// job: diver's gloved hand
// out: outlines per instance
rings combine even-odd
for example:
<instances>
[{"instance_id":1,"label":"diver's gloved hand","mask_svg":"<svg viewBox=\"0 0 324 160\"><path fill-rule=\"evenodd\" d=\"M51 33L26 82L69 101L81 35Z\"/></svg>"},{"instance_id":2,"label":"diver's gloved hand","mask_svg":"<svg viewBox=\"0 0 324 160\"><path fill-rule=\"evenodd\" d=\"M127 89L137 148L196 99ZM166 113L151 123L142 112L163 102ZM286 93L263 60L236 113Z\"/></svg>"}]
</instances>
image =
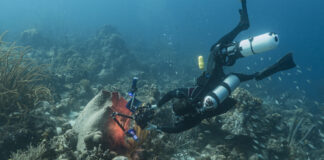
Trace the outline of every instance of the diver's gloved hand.
<instances>
[{"instance_id":1,"label":"diver's gloved hand","mask_svg":"<svg viewBox=\"0 0 324 160\"><path fill-rule=\"evenodd\" d=\"M135 115L135 120L138 126L139 125L142 129L146 127L149 121L151 121L154 117L154 108L151 107L151 105L148 105L148 107L144 107L138 110L138 111Z\"/></svg>"},{"instance_id":2,"label":"diver's gloved hand","mask_svg":"<svg viewBox=\"0 0 324 160\"><path fill-rule=\"evenodd\" d=\"M156 125L149 123L148 124L148 125L146 129L146 130L150 130L150 131L154 130L162 132L157 126L158 125Z\"/></svg>"}]
</instances>

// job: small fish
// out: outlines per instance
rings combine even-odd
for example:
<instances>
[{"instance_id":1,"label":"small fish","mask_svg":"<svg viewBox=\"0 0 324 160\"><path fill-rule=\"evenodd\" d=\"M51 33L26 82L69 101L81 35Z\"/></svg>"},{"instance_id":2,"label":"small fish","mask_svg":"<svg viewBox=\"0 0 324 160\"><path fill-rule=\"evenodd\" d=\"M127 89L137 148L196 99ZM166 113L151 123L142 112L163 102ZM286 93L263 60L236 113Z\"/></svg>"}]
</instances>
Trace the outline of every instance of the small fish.
<instances>
[{"instance_id":1,"label":"small fish","mask_svg":"<svg viewBox=\"0 0 324 160\"><path fill-rule=\"evenodd\" d=\"M305 81L308 82L306 83L311 84L311 81L309 79Z\"/></svg>"},{"instance_id":2,"label":"small fish","mask_svg":"<svg viewBox=\"0 0 324 160\"><path fill-rule=\"evenodd\" d=\"M278 79L281 81L282 81L282 79L279 75Z\"/></svg>"},{"instance_id":3,"label":"small fish","mask_svg":"<svg viewBox=\"0 0 324 160\"><path fill-rule=\"evenodd\" d=\"M300 87L298 86L295 87L297 88L295 89L300 90Z\"/></svg>"},{"instance_id":4,"label":"small fish","mask_svg":"<svg viewBox=\"0 0 324 160\"><path fill-rule=\"evenodd\" d=\"M283 130L281 129L280 126L276 126L275 128L279 131Z\"/></svg>"},{"instance_id":5,"label":"small fish","mask_svg":"<svg viewBox=\"0 0 324 160\"><path fill-rule=\"evenodd\" d=\"M259 150L259 148L257 146L253 145L252 146L255 150Z\"/></svg>"},{"instance_id":6,"label":"small fish","mask_svg":"<svg viewBox=\"0 0 324 160\"><path fill-rule=\"evenodd\" d=\"M318 106L319 106L319 102L318 101L314 101L314 104Z\"/></svg>"},{"instance_id":7,"label":"small fish","mask_svg":"<svg viewBox=\"0 0 324 160\"><path fill-rule=\"evenodd\" d=\"M258 119L258 116L254 115L250 116L253 118L251 119Z\"/></svg>"},{"instance_id":8,"label":"small fish","mask_svg":"<svg viewBox=\"0 0 324 160\"><path fill-rule=\"evenodd\" d=\"M267 79L271 81L273 79L271 77L267 77L269 78Z\"/></svg>"},{"instance_id":9,"label":"small fish","mask_svg":"<svg viewBox=\"0 0 324 160\"><path fill-rule=\"evenodd\" d=\"M203 132L208 134L212 132L209 130L206 130Z\"/></svg>"},{"instance_id":10,"label":"small fish","mask_svg":"<svg viewBox=\"0 0 324 160\"><path fill-rule=\"evenodd\" d=\"M299 73L304 73L299 69L297 69L298 74Z\"/></svg>"},{"instance_id":11,"label":"small fish","mask_svg":"<svg viewBox=\"0 0 324 160\"><path fill-rule=\"evenodd\" d=\"M260 146L262 148L266 148L264 144L261 143Z\"/></svg>"},{"instance_id":12,"label":"small fish","mask_svg":"<svg viewBox=\"0 0 324 160\"><path fill-rule=\"evenodd\" d=\"M296 106L298 105L294 105L294 109L295 107L296 109L300 107Z\"/></svg>"},{"instance_id":13,"label":"small fish","mask_svg":"<svg viewBox=\"0 0 324 160\"><path fill-rule=\"evenodd\" d=\"M253 139L253 142L258 145L259 145L259 142L257 140Z\"/></svg>"},{"instance_id":14,"label":"small fish","mask_svg":"<svg viewBox=\"0 0 324 160\"><path fill-rule=\"evenodd\" d=\"M278 106L279 105L279 101L277 100L275 100L275 102Z\"/></svg>"},{"instance_id":15,"label":"small fish","mask_svg":"<svg viewBox=\"0 0 324 160\"><path fill-rule=\"evenodd\" d=\"M324 138L324 135L320 130L319 128L318 130L320 137Z\"/></svg>"},{"instance_id":16,"label":"small fish","mask_svg":"<svg viewBox=\"0 0 324 160\"><path fill-rule=\"evenodd\" d=\"M250 67L248 66L245 68L248 70L250 70Z\"/></svg>"},{"instance_id":17,"label":"small fish","mask_svg":"<svg viewBox=\"0 0 324 160\"><path fill-rule=\"evenodd\" d=\"M263 61L265 59L262 57L261 56L260 61Z\"/></svg>"},{"instance_id":18,"label":"small fish","mask_svg":"<svg viewBox=\"0 0 324 160\"><path fill-rule=\"evenodd\" d=\"M276 155L274 155L275 160L276 159L278 159L280 158Z\"/></svg>"},{"instance_id":19,"label":"small fish","mask_svg":"<svg viewBox=\"0 0 324 160\"><path fill-rule=\"evenodd\" d=\"M264 157L260 154L258 154L258 156L260 159L264 159Z\"/></svg>"},{"instance_id":20,"label":"small fish","mask_svg":"<svg viewBox=\"0 0 324 160\"><path fill-rule=\"evenodd\" d=\"M322 125L323 125L323 122L322 121L318 121L319 124Z\"/></svg>"},{"instance_id":21,"label":"small fish","mask_svg":"<svg viewBox=\"0 0 324 160\"><path fill-rule=\"evenodd\" d=\"M296 100L300 103L303 103L303 100L300 99Z\"/></svg>"},{"instance_id":22,"label":"small fish","mask_svg":"<svg viewBox=\"0 0 324 160\"><path fill-rule=\"evenodd\" d=\"M265 119L266 124L267 123L269 123L271 122L267 119Z\"/></svg>"},{"instance_id":23,"label":"small fish","mask_svg":"<svg viewBox=\"0 0 324 160\"><path fill-rule=\"evenodd\" d=\"M309 143L308 145L311 149L315 149L317 148L313 145Z\"/></svg>"},{"instance_id":24,"label":"small fish","mask_svg":"<svg viewBox=\"0 0 324 160\"><path fill-rule=\"evenodd\" d=\"M307 113L310 117L314 117L313 114L309 113Z\"/></svg>"},{"instance_id":25,"label":"small fish","mask_svg":"<svg viewBox=\"0 0 324 160\"><path fill-rule=\"evenodd\" d=\"M287 75L290 76L292 74L288 72Z\"/></svg>"},{"instance_id":26,"label":"small fish","mask_svg":"<svg viewBox=\"0 0 324 160\"><path fill-rule=\"evenodd\" d=\"M294 84L297 84L297 81L293 81Z\"/></svg>"},{"instance_id":27,"label":"small fish","mask_svg":"<svg viewBox=\"0 0 324 160\"><path fill-rule=\"evenodd\" d=\"M223 139L230 140L232 139L236 136L232 135L228 135Z\"/></svg>"},{"instance_id":28,"label":"small fish","mask_svg":"<svg viewBox=\"0 0 324 160\"><path fill-rule=\"evenodd\" d=\"M245 84L247 85L245 86L249 88L251 86L249 84Z\"/></svg>"},{"instance_id":29,"label":"small fish","mask_svg":"<svg viewBox=\"0 0 324 160\"><path fill-rule=\"evenodd\" d=\"M311 72L309 71L312 71L312 68L308 67L307 70L307 71Z\"/></svg>"},{"instance_id":30,"label":"small fish","mask_svg":"<svg viewBox=\"0 0 324 160\"><path fill-rule=\"evenodd\" d=\"M270 62L272 58L270 57L268 57L268 59Z\"/></svg>"}]
</instances>

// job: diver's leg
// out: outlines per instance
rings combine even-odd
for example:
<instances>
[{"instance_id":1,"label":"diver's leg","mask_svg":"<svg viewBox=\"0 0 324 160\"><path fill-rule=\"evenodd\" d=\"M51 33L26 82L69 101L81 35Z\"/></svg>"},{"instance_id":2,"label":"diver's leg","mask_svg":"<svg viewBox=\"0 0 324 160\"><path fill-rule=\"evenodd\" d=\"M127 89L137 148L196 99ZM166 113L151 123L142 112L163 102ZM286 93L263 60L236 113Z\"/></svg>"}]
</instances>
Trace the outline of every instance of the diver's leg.
<instances>
[{"instance_id":1,"label":"diver's leg","mask_svg":"<svg viewBox=\"0 0 324 160\"><path fill-rule=\"evenodd\" d=\"M240 16L240 21L238 25L230 32L224 36L215 44L211 47L211 51L213 51L216 45L219 44L227 44L232 42L235 38L241 31L246 30L249 28L249 21L247 9L246 2L246 0L241 0L242 4L242 9L239 10Z\"/></svg>"},{"instance_id":2,"label":"diver's leg","mask_svg":"<svg viewBox=\"0 0 324 160\"><path fill-rule=\"evenodd\" d=\"M257 72L253 74L246 74L234 73L230 73L236 75L240 80L240 82L242 82L254 79L259 80L261 80L271 75L280 71L287 70L295 67L296 65L294 61L293 60L292 53L288 53L283 57L276 63L260 72Z\"/></svg>"},{"instance_id":3,"label":"diver's leg","mask_svg":"<svg viewBox=\"0 0 324 160\"><path fill-rule=\"evenodd\" d=\"M261 80L271 75L280 71L287 70L295 67L296 65L294 61L293 60L292 53L288 53L283 57L276 63L262 71L257 73L255 79L257 80Z\"/></svg>"},{"instance_id":4,"label":"diver's leg","mask_svg":"<svg viewBox=\"0 0 324 160\"><path fill-rule=\"evenodd\" d=\"M251 74L247 74L235 73L230 73L234 75L235 75L239 78L240 82L243 82L254 79L254 77L255 79L258 73Z\"/></svg>"}]
</instances>

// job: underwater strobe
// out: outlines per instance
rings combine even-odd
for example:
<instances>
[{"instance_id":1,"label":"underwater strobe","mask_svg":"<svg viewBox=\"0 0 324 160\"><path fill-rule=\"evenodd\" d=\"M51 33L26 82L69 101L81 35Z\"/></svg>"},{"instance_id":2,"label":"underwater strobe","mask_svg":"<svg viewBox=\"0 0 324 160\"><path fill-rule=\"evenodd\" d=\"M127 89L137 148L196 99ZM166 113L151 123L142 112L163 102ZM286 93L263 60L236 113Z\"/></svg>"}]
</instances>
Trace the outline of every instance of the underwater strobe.
<instances>
[{"instance_id":1,"label":"underwater strobe","mask_svg":"<svg viewBox=\"0 0 324 160\"><path fill-rule=\"evenodd\" d=\"M240 83L240 82L239 78L235 75L231 74L224 79L224 81L213 90L206 95L203 102L203 106L200 110L201 112L206 111L207 111L210 109L216 109L232 92L237 88Z\"/></svg>"}]
</instances>

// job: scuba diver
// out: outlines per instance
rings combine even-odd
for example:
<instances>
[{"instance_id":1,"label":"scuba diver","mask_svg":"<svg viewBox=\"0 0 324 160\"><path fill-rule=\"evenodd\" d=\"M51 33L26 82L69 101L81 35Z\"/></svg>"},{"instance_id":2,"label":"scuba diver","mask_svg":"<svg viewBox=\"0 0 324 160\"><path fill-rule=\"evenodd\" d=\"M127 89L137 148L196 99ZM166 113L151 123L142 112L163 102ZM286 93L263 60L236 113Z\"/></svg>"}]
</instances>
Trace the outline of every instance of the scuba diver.
<instances>
[{"instance_id":1,"label":"scuba diver","mask_svg":"<svg viewBox=\"0 0 324 160\"><path fill-rule=\"evenodd\" d=\"M239 33L249 28L249 22L246 3L246 0L241 0L242 5L242 9L239 10L240 16L240 22L233 30L224 36L216 43L211 47L206 70L197 78L195 87L189 88L179 88L171 91L162 97L155 107L160 107L170 100L175 98L175 102L173 104L173 110L176 116L176 122L171 126L157 126L149 123L149 129L156 129L168 133L178 133L189 129L199 124L204 119L216 116L226 112L236 104L236 100L229 97L232 91L242 82L254 79L258 81L263 79L277 72L290 69L296 66L292 57L292 53L289 53L283 57L276 63L262 71L251 74L245 74L235 73L225 74L223 68L225 66L230 66L234 65L237 59L267 51L276 47L279 42L278 35L274 33L268 33L241 41L238 43L233 41ZM139 116L137 123L142 127L147 127L147 121L153 119L151 110L145 114L148 116Z\"/></svg>"}]
</instances>

